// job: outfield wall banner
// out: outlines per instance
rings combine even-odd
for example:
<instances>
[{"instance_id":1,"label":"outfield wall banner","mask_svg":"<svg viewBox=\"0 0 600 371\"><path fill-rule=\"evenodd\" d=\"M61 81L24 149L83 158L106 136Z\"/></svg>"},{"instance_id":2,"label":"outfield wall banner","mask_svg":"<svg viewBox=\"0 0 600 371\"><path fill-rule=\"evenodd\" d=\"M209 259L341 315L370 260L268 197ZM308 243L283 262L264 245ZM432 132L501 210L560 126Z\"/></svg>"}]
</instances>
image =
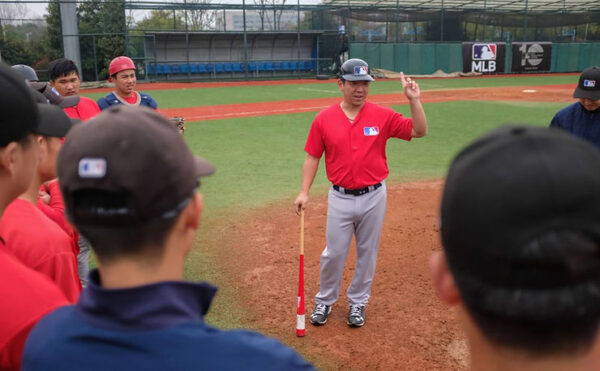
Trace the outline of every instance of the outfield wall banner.
<instances>
[{"instance_id":1,"label":"outfield wall banner","mask_svg":"<svg viewBox=\"0 0 600 371\"><path fill-rule=\"evenodd\" d=\"M551 67L552 42L514 42L512 45L512 63L511 72L521 73L534 72L549 72Z\"/></svg>"},{"instance_id":2,"label":"outfield wall banner","mask_svg":"<svg viewBox=\"0 0 600 371\"><path fill-rule=\"evenodd\" d=\"M484 74L488 74L503 73L505 68L505 61L506 43L463 43L463 72L480 72Z\"/></svg>"}]
</instances>

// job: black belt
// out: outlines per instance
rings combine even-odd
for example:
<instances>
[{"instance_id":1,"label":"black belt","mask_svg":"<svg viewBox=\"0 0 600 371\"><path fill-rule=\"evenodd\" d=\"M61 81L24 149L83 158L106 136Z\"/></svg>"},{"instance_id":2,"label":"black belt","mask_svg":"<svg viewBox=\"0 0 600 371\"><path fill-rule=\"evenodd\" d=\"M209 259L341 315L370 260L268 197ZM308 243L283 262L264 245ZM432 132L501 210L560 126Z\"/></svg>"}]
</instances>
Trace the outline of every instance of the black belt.
<instances>
[{"instance_id":1,"label":"black belt","mask_svg":"<svg viewBox=\"0 0 600 371\"><path fill-rule=\"evenodd\" d=\"M356 196L358 196L374 191L382 186L382 183L378 183L373 185L358 189L348 189L341 187L337 185L333 185L333 189L339 192Z\"/></svg>"}]
</instances>

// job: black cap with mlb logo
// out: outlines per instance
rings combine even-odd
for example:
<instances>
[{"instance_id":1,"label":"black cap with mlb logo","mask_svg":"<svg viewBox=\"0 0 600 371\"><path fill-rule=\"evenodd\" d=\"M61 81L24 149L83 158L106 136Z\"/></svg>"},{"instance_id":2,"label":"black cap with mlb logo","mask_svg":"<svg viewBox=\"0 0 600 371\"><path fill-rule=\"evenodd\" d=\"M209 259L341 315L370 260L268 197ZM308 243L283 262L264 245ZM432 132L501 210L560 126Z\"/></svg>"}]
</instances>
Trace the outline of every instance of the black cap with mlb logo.
<instances>
[{"instance_id":1,"label":"black cap with mlb logo","mask_svg":"<svg viewBox=\"0 0 600 371\"><path fill-rule=\"evenodd\" d=\"M580 76L578 85L573 94L573 98L581 98L593 100L600 100L600 67L595 66L585 69Z\"/></svg>"},{"instance_id":2,"label":"black cap with mlb logo","mask_svg":"<svg viewBox=\"0 0 600 371\"><path fill-rule=\"evenodd\" d=\"M347 81L374 81L373 77L369 73L369 68L367 62L361 59L354 58L348 60L342 64L340 74L340 78Z\"/></svg>"},{"instance_id":3,"label":"black cap with mlb logo","mask_svg":"<svg viewBox=\"0 0 600 371\"><path fill-rule=\"evenodd\" d=\"M109 108L87 122L74 126L67 136L58 158L58 178L67 208L67 216L76 226L120 226L143 225L155 220L170 219L178 215L180 210L187 205L199 183L199 177L209 175L215 171L215 167L207 160L194 156L181 136L167 118L146 107L117 105Z\"/></svg>"}]
</instances>

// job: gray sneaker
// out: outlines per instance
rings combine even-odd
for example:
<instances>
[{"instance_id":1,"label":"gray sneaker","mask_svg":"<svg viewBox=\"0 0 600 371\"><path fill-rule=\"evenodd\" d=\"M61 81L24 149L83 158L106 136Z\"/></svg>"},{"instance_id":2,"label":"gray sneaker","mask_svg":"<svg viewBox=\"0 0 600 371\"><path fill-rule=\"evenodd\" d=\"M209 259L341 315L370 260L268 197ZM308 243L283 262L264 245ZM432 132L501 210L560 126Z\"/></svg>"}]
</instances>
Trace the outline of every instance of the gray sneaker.
<instances>
[{"instance_id":1,"label":"gray sneaker","mask_svg":"<svg viewBox=\"0 0 600 371\"><path fill-rule=\"evenodd\" d=\"M347 322L348 326L353 327L360 327L364 325L365 321L365 306L363 305L351 305L349 309L349 313Z\"/></svg>"},{"instance_id":2,"label":"gray sneaker","mask_svg":"<svg viewBox=\"0 0 600 371\"><path fill-rule=\"evenodd\" d=\"M313 325L317 326L324 325L327 321L327 317L331 312L332 310L330 305L318 304L316 304L315 308L312 313L310 317L310 321Z\"/></svg>"}]
</instances>

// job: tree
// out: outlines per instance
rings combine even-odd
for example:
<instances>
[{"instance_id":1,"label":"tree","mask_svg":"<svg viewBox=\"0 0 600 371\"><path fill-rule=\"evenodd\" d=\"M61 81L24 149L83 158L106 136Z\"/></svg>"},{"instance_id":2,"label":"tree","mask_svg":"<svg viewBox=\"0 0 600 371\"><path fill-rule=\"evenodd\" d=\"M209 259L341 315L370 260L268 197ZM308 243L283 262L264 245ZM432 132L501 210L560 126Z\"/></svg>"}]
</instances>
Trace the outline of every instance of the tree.
<instances>
[{"instance_id":1,"label":"tree","mask_svg":"<svg viewBox=\"0 0 600 371\"><path fill-rule=\"evenodd\" d=\"M267 4L267 0L253 0L255 5L261 6L260 7L260 8L256 10L259 16L261 23L261 31L264 31L264 25L266 13L267 9L266 11L265 5Z\"/></svg>"},{"instance_id":2,"label":"tree","mask_svg":"<svg viewBox=\"0 0 600 371\"><path fill-rule=\"evenodd\" d=\"M281 29L281 25L280 22L283 11L283 9L277 9L277 5L281 5L283 7L285 4L287 0L265 0L267 4L268 4L272 7L273 11L273 16L272 20L273 24L273 31L277 31ZM270 16L267 12L267 20L268 18L269 20Z\"/></svg>"},{"instance_id":3,"label":"tree","mask_svg":"<svg viewBox=\"0 0 600 371\"><path fill-rule=\"evenodd\" d=\"M58 0L52 0L48 2L47 9L47 14L45 15L45 19L47 27L47 31L44 40L44 44L48 54L48 59L53 60L62 56L62 34L60 16L60 12Z\"/></svg>"},{"instance_id":4,"label":"tree","mask_svg":"<svg viewBox=\"0 0 600 371\"><path fill-rule=\"evenodd\" d=\"M186 20L189 30L206 30L214 28L216 15L215 11L205 8L197 7L186 11L187 11L187 16ZM212 0L187 0L187 4L199 5L200 6L210 4Z\"/></svg>"},{"instance_id":5,"label":"tree","mask_svg":"<svg viewBox=\"0 0 600 371\"><path fill-rule=\"evenodd\" d=\"M2 3L0 6L0 24L13 24L17 20L25 18L27 11L25 4L19 3Z\"/></svg>"},{"instance_id":6,"label":"tree","mask_svg":"<svg viewBox=\"0 0 600 371\"><path fill-rule=\"evenodd\" d=\"M10 24L4 26L4 30L3 35L0 39L0 47L2 50L2 57L5 62L11 64L26 64L38 69L40 61L47 60L47 49L44 44L46 30L46 26L30 22L16 25Z\"/></svg>"},{"instance_id":7,"label":"tree","mask_svg":"<svg viewBox=\"0 0 600 371\"><path fill-rule=\"evenodd\" d=\"M108 78L108 65L114 57L125 54L125 14L124 1L108 0L90 0L80 3L77 9L77 13L79 22L79 34L101 34L99 35L87 35L80 36L81 63L82 74L85 79L95 78L98 73L97 79L104 79Z\"/></svg>"},{"instance_id":8,"label":"tree","mask_svg":"<svg viewBox=\"0 0 600 371\"><path fill-rule=\"evenodd\" d=\"M34 22L28 22L23 19L27 17L27 9L24 4L16 3L0 4L0 47L4 61L10 64L26 64L35 68L42 59L46 58L47 49L44 44L46 29L45 25Z\"/></svg>"},{"instance_id":9,"label":"tree","mask_svg":"<svg viewBox=\"0 0 600 371\"><path fill-rule=\"evenodd\" d=\"M181 12L177 12L173 10L152 10L149 16L147 16L137 23L136 28L139 30L185 30L185 24L181 14Z\"/></svg>"}]
</instances>

